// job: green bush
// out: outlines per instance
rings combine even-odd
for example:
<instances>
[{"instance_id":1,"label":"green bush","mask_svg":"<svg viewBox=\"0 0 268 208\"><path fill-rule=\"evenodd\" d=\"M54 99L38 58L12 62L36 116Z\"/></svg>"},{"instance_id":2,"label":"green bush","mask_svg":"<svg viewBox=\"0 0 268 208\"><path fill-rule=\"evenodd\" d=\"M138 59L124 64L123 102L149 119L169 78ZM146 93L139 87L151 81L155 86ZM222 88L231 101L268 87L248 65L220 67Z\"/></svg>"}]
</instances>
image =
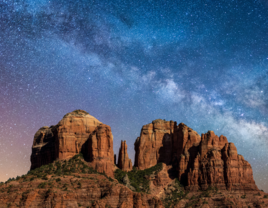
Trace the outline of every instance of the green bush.
<instances>
[{"instance_id":1,"label":"green bush","mask_svg":"<svg viewBox=\"0 0 268 208\"><path fill-rule=\"evenodd\" d=\"M38 188L46 188L44 187L48 184L45 182L41 183L38 185Z\"/></svg>"},{"instance_id":2,"label":"green bush","mask_svg":"<svg viewBox=\"0 0 268 208\"><path fill-rule=\"evenodd\" d=\"M45 194L45 198L48 198L49 196L52 192L50 189L48 189Z\"/></svg>"},{"instance_id":3,"label":"green bush","mask_svg":"<svg viewBox=\"0 0 268 208\"><path fill-rule=\"evenodd\" d=\"M23 191L21 201L25 201L29 192L31 191L29 190L28 190L24 192Z\"/></svg>"},{"instance_id":4,"label":"green bush","mask_svg":"<svg viewBox=\"0 0 268 208\"><path fill-rule=\"evenodd\" d=\"M123 183L123 179L126 174L128 175L130 181L130 185L134 187L135 188L137 192L148 192L149 190L149 176L155 173L155 174L162 170L163 166L162 163L158 163L158 164L150 168L143 170L138 170L135 168L133 168L133 170L129 172L122 171L121 169L117 169L115 172L115 177L122 185Z\"/></svg>"}]
</instances>

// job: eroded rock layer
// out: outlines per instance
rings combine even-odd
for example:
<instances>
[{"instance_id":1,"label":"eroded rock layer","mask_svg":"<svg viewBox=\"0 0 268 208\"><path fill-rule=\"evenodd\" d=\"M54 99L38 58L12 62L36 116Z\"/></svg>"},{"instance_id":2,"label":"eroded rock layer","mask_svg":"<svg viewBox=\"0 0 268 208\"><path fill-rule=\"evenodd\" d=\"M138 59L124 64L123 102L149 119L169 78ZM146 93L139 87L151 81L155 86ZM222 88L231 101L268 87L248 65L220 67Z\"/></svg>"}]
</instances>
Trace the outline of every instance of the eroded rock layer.
<instances>
[{"instance_id":1,"label":"eroded rock layer","mask_svg":"<svg viewBox=\"0 0 268 208\"><path fill-rule=\"evenodd\" d=\"M105 172L109 175L113 175L114 158L113 149L113 137L110 127L102 123L86 112L82 110L77 110L67 114L63 118L57 125L49 127L43 127L38 130L34 137L31 159L31 169L33 169L52 162L57 159L61 160L68 159L81 152L82 152L86 160L92 163L92 165L100 172Z\"/></svg>"},{"instance_id":2,"label":"eroded rock layer","mask_svg":"<svg viewBox=\"0 0 268 208\"><path fill-rule=\"evenodd\" d=\"M135 148L136 152L135 157L135 167L142 170L153 166L160 162L170 165L177 169L180 182L190 190L206 189L211 186L217 187L218 189L225 190L258 190L254 180L251 166L242 156L237 154L237 149L233 143L229 143L225 136L218 137L213 131L209 131L201 136L195 131L181 123L177 126L176 122L157 119L151 123L143 126L140 134L135 143Z\"/></svg>"}]
</instances>

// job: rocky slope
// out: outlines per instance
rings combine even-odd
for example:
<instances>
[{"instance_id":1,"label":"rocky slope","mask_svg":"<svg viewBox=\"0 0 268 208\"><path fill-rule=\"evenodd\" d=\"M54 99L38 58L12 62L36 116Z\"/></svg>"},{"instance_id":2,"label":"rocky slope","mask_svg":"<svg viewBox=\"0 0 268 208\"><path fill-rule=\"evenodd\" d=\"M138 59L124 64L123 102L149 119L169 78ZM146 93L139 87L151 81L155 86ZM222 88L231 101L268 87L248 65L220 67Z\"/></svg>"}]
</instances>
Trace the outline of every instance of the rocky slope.
<instances>
[{"instance_id":1,"label":"rocky slope","mask_svg":"<svg viewBox=\"0 0 268 208\"><path fill-rule=\"evenodd\" d=\"M16 207L29 208L76 208L81 207L108 208L106 207L115 208L128 208L132 207L137 208L163 208L162 201L152 195L134 192L103 173L99 173L89 166L87 162L78 156L76 156L68 160L63 160L52 163L48 165L42 166L31 171L28 174L0 185L0 208L4 208L8 207L12 208Z\"/></svg>"}]
</instances>

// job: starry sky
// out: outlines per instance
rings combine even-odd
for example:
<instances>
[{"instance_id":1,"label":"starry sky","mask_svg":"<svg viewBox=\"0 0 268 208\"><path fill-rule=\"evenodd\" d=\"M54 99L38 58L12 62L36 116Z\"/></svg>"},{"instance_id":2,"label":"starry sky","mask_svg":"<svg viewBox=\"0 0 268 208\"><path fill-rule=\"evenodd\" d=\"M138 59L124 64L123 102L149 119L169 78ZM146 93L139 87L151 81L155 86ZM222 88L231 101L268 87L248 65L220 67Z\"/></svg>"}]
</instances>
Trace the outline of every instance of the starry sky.
<instances>
[{"instance_id":1,"label":"starry sky","mask_svg":"<svg viewBox=\"0 0 268 208\"><path fill-rule=\"evenodd\" d=\"M268 119L268 0L251 0L247 1L229 0L224 1L198 0L138 0L134 1L110 0L95 1L91 0L1 0L0 5L0 182L19 175L26 174L30 167L30 155L34 134L40 127L54 125L58 123L66 113L79 109L85 110L102 122L111 126L114 137L114 152L118 153L121 139L127 141L129 154L134 164L134 142L140 131L142 126L157 118L182 122L195 130L200 134L212 129L218 135L225 135L229 141L235 143L239 153L252 165L254 178L259 188L268 192Z\"/></svg>"}]
</instances>

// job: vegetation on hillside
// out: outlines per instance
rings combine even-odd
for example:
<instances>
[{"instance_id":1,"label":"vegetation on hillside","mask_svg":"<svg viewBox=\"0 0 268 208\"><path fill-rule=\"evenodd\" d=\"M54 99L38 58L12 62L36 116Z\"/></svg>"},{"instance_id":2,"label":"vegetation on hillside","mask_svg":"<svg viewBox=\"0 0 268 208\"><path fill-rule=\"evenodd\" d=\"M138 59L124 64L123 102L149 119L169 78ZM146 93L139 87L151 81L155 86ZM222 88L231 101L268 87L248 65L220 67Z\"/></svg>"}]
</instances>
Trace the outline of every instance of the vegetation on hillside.
<instances>
[{"instance_id":1,"label":"vegetation on hillside","mask_svg":"<svg viewBox=\"0 0 268 208\"><path fill-rule=\"evenodd\" d=\"M89 115L89 113L83 110L77 109L79 110L75 110L72 112L65 114L64 117L67 117L69 115Z\"/></svg>"},{"instance_id":2,"label":"vegetation on hillside","mask_svg":"<svg viewBox=\"0 0 268 208\"><path fill-rule=\"evenodd\" d=\"M137 192L144 192L148 193L149 191L149 179L150 175L155 174L162 170L163 166L162 163L158 163L158 164L150 168L143 170L138 170L134 167L132 171L128 172L122 171L121 169L117 169L115 172L115 177L118 181L119 183L124 184L123 179L127 174L128 176L130 181L130 185L134 187Z\"/></svg>"},{"instance_id":3,"label":"vegetation on hillside","mask_svg":"<svg viewBox=\"0 0 268 208\"><path fill-rule=\"evenodd\" d=\"M83 160L83 156L81 153L76 155L72 158L68 160L60 161L56 161L52 163L45 165L42 166L33 170L31 170L25 175L19 176L16 178L12 178L8 179L5 183L11 182L12 181L16 181L22 178L22 179L26 180L27 177L31 182L35 179L40 178L38 179L48 180L47 176L49 175L60 176L68 175L72 175L76 173L81 174L100 174L105 176L111 181L113 181L113 179L109 177L104 173L100 173L95 170L91 167L88 166Z\"/></svg>"}]
</instances>

